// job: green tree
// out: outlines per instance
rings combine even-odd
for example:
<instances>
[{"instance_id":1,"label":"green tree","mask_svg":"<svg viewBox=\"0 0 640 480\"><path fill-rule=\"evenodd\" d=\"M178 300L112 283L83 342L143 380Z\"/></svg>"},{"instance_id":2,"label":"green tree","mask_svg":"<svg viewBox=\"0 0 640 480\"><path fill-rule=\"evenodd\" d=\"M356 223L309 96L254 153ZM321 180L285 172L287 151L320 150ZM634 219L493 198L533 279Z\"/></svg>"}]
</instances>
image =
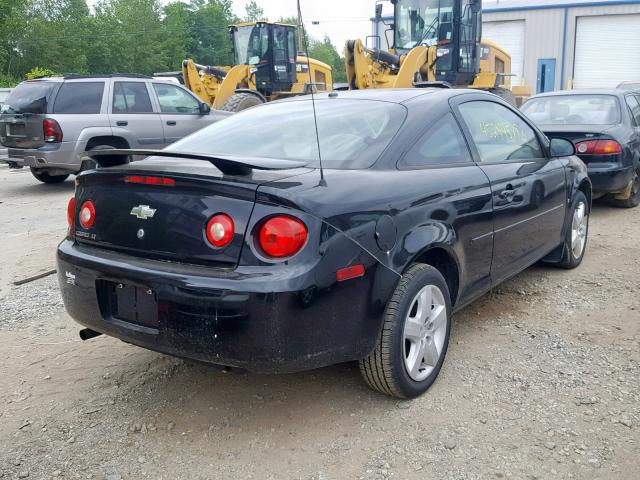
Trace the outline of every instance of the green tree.
<instances>
[{"instance_id":1,"label":"green tree","mask_svg":"<svg viewBox=\"0 0 640 480\"><path fill-rule=\"evenodd\" d=\"M309 50L310 57L323 62L331 66L333 73L333 82L346 82L346 76L343 59L339 54L335 47L327 36L322 41L312 40Z\"/></svg>"},{"instance_id":2,"label":"green tree","mask_svg":"<svg viewBox=\"0 0 640 480\"><path fill-rule=\"evenodd\" d=\"M255 22L265 20L264 10L259 6L255 0L250 0L245 7L246 15L244 20L248 22Z\"/></svg>"}]
</instances>

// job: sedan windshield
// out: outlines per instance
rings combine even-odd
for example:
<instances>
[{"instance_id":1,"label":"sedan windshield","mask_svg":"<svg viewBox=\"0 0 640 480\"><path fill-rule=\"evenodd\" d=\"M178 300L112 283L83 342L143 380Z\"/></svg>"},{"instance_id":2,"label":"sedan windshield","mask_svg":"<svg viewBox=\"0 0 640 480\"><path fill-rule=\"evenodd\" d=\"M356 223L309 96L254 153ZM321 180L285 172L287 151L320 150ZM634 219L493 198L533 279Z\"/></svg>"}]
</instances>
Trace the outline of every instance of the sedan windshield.
<instances>
[{"instance_id":1,"label":"sedan windshield","mask_svg":"<svg viewBox=\"0 0 640 480\"><path fill-rule=\"evenodd\" d=\"M620 123L620 116L617 98L611 95L599 95L575 94L573 95L557 95L545 97L534 98L526 102L521 108L526 115L539 125L560 125L564 124L579 125L607 125Z\"/></svg>"},{"instance_id":2,"label":"sedan windshield","mask_svg":"<svg viewBox=\"0 0 640 480\"><path fill-rule=\"evenodd\" d=\"M241 156L303 161L310 167L319 167L319 151L323 167L338 169L362 169L370 167L378 158L400 128L406 115L406 108L396 103L364 100L322 99L315 101L315 112L317 116L317 132L314 117L314 104L307 99L273 103L249 109L207 127L169 146L166 150L224 156Z\"/></svg>"}]
</instances>

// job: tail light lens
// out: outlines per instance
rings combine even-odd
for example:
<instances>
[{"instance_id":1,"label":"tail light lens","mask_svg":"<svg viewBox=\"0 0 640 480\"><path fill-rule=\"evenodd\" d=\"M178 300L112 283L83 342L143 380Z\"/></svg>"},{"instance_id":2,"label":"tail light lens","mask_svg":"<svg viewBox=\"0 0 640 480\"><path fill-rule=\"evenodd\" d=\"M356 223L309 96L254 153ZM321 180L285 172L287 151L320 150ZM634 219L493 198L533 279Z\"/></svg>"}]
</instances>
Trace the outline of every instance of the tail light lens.
<instances>
[{"instance_id":1,"label":"tail light lens","mask_svg":"<svg viewBox=\"0 0 640 480\"><path fill-rule=\"evenodd\" d=\"M63 133L59 124L56 120L48 118L44 118L43 123L44 141L48 143L58 143L62 142L63 137Z\"/></svg>"},{"instance_id":2,"label":"tail light lens","mask_svg":"<svg viewBox=\"0 0 640 480\"><path fill-rule=\"evenodd\" d=\"M75 234L75 213L76 201L75 197L71 197L68 204L67 209L67 218L69 230L68 228L68 234L69 238L74 238Z\"/></svg>"},{"instance_id":3,"label":"tail light lens","mask_svg":"<svg viewBox=\"0 0 640 480\"><path fill-rule=\"evenodd\" d=\"M176 183L175 179L163 177L147 176L142 176L135 175L131 176L125 176L124 179L125 183L144 184L151 185L174 186Z\"/></svg>"},{"instance_id":4,"label":"tail light lens","mask_svg":"<svg viewBox=\"0 0 640 480\"><path fill-rule=\"evenodd\" d=\"M269 218L263 223L260 229L258 237L259 243L262 250L267 256L274 258L282 258L289 257L299 252L305 244L308 236L306 225L300 220L294 217L282 215Z\"/></svg>"},{"instance_id":5,"label":"tail light lens","mask_svg":"<svg viewBox=\"0 0 640 480\"><path fill-rule=\"evenodd\" d=\"M234 223L231 217L225 214L216 214L208 221L205 230L206 237L210 244L217 248L221 248L231 243L234 235Z\"/></svg>"},{"instance_id":6,"label":"tail light lens","mask_svg":"<svg viewBox=\"0 0 640 480\"><path fill-rule=\"evenodd\" d=\"M591 140L587 141L576 143L576 150L578 154L595 154L600 155L617 154L621 153L622 149L621 145L616 140Z\"/></svg>"},{"instance_id":7,"label":"tail light lens","mask_svg":"<svg viewBox=\"0 0 640 480\"><path fill-rule=\"evenodd\" d=\"M82 204L78 217L79 215L80 224L85 228L91 228L95 221L96 214L94 205L91 201L87 201Z\"/></svg>"}]
</instances>

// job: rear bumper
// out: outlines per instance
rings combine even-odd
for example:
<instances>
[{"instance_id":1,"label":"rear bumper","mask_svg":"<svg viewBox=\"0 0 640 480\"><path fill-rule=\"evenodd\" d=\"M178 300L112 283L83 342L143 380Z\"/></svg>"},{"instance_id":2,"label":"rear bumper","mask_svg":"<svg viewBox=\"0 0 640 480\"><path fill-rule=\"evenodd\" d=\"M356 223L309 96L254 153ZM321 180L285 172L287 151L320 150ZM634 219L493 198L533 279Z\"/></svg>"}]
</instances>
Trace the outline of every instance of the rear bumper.
<instances>
[{"instance_id":1,"label":"rear bumper","mask_svg":"<svg viewBox=\"0 0 640 480\"><path fill-rule=\"evenodd\" d=\"M381 327L385 293L395 286L398 277L363 251L358 260L366 264L366 273L364 277L336 283L334 270L331 282L325 281L323 259L311 269L286 268L273 273L273 269L264 267L248 267L228 270L134 258L119 253L78 245L66 239L58 248L58 277L65 305L70 315L80 324L132 344L172 355L215 364L239 367L262 373L282 373L299 371L362 358L373 349ZM125 321L112 315L101 286L106 281L132 285L152 290L157 300L158 318L152 326Z\"/></svg>"},{"instance_id":2,"label":"rear bumper","mask_svg":"<svg viewBox=\"0 0 640 480\"><path fill-rule=\"evenodd\" d=\"M589 177L592 183L592 188L594 192L614 193L619 192L625 189L633 179L633 166L623 166L619 163L593 163L587 164L588 172Z\"/></svg>"},{"instance_id":3,"label":"rear bumper","mask_svg":"<svg viewBox=\"0 0 640 480\"><path fill-rule=\"evenodd\" d=\"M55 144L48 144L36 149L8 148L5 155L0 155L0 162L11 164L18 167L47 168L55 168L67 170L74 172L79 171L81 162L75 150L76 146L76 142L64 142Z\"/></svg>"}]
</instances>

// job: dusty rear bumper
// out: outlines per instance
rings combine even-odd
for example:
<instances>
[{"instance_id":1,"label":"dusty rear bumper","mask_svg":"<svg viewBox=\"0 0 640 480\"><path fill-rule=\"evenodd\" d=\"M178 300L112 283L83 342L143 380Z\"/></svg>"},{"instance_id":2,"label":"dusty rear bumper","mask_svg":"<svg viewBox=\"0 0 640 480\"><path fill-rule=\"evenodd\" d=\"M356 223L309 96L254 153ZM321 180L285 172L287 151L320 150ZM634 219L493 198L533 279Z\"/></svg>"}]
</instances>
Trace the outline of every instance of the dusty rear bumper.
<instances>
[{"instance_id":1,"label":"dusty rear bumper","mask_svg":"<svg viewBox=\"0 0 640 480\"><path fill-rule=\"evenodd\" d=\"M139 346L173 355L221 365L235 366L262 373L283 373L304 370L362 358L372 350L380 331L384 304L376 293L394 288L397 277L363 251L360 260L367 264L365 277L328 285L318 280L322 266L317 266L309 271L292 270L285 275L269 273L269 269L233 270L222 271L208 267L183 265L144 259L130 262L131 258L121 254L76 245L65 239L58 248L58 277L64 301L69 314L82 325ZM157 299L157 325L144 325L121 320L110 313L101 284L106 281L132 285L151 290Z\"/></svg>"},{"instance_id":2,"label":"dusty rear bumper","mask_svg":"<svg viewBox=\"0 0 640 480\"><path fill-rule=\"evenodd\" d=\"M0 153L0 162L7 163L13 166L20 167L45 168L54 168L76 172L80 170L80 161L75 151L76 142L63 142L58 144L48 144L36 149L8 148L4 154Z\"/></svg>"}]
</instances>

